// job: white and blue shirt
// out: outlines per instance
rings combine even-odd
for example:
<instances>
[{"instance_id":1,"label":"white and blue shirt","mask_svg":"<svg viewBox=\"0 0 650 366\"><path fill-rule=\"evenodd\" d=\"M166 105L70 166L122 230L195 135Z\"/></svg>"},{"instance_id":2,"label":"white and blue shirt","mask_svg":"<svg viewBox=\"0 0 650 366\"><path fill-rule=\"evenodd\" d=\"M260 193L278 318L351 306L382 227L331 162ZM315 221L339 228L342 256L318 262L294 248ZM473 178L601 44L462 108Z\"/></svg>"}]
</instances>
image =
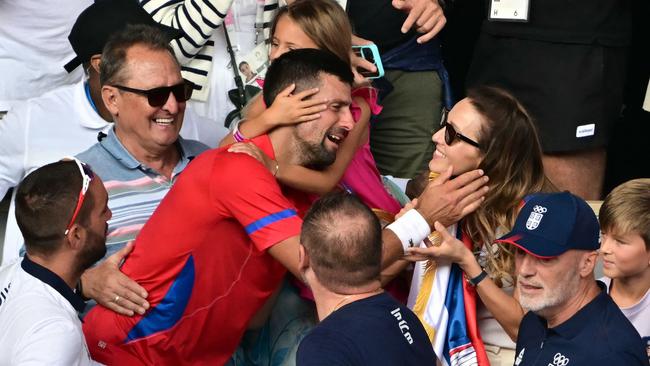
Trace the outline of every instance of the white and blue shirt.
<instances>
[{"instance_id":1,"label":"white and blue shirt","mask_svg":"<svg viewBox=\"0 0 650 366\"><path fill-rule=\"evenodd\" d=\"M0 365L90 365L95 364L90 357L78 316L85 306L83 300L58 276L46 268L33 262L26 256L22 259L0 268Z\"/></svg>"}]
</instances>

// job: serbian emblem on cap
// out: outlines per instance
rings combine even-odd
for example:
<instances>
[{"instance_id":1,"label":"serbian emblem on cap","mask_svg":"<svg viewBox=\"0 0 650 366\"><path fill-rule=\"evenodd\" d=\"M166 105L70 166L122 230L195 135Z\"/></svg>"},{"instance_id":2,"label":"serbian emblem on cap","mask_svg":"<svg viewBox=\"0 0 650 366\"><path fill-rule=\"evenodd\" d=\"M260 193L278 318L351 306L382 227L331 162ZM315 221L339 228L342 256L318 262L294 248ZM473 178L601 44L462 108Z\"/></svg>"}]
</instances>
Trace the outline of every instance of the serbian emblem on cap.
<instances>
[{"instance_id":1,"label":"serbian emblem on cap","mask_svg":"<svg viewBox=\"0 0 650 366\"><path fill-rule=\"evenodd\" d=\"M543 214L547 212L547 208L537 205L535 205L526 223L526 227L528 230L532 230L536 229L539 225L544 215Z\"/></svg>"}]
</instances>

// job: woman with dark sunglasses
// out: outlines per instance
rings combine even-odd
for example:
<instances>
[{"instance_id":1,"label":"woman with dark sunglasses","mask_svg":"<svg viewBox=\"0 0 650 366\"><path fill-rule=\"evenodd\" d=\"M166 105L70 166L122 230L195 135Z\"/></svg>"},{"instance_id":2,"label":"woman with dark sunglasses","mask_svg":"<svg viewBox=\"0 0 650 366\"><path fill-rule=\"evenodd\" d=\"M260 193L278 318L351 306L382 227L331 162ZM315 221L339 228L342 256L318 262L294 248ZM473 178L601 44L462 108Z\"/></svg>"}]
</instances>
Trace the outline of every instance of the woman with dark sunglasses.
<instances>
[{"instance_id":1,"label":"woman with dark sunglasses","mask_svg":"<svg viewBox=\"0 0 650 366\"><path fill-rule=\"evenodd\" d=\"M419 315L427 311L426 307L445 299L430 299L433 293L426 286L425 276L432 264L421 260L443 263L457 263L470 283L476 287L479 299L477 303L477 322L491 365L513 365L515 342L519 326L524 312L517 300L517 291L514 287L514 263L512 249L493 241L512 228L523 198L530 193L556 190L544 175L541 149L533 122L521 104L511 95L503 90L493 87L479 87L468 91L467 97L456 104L443 121L441 129L432 136L436 147L428 167L433 175L442 173L451 165L455 176L480 167L489 178L490 191L486 194L484 203L474 212L447 230L451 235L430 247L412 248L410 260L420 260L415 266L409 301L409 305ZM471 250L455 236L471 241Z\"/></svg>"}]
</instances>

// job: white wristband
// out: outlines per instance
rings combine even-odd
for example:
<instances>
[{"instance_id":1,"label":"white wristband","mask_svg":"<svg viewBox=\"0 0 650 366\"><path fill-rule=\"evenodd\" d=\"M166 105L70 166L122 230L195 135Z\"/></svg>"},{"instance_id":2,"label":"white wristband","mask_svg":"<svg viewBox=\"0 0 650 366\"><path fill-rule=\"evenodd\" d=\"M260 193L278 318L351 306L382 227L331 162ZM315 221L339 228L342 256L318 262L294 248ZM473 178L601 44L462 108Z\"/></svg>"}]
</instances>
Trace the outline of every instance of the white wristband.
<instances>
[{"instance_id":1,"label":"white wristband","mask_svg":"<svg viewBox=\"0 0 650 366\"><path fill-rule=\"evenodd\" d=\"M401 242L405 252L407 248L417 245L421 242L431 233L431 229L429 225L423 217L417 210L413 209L408 211L401 217L386 227L394 232Z\"/></svg>"}]
</instances>

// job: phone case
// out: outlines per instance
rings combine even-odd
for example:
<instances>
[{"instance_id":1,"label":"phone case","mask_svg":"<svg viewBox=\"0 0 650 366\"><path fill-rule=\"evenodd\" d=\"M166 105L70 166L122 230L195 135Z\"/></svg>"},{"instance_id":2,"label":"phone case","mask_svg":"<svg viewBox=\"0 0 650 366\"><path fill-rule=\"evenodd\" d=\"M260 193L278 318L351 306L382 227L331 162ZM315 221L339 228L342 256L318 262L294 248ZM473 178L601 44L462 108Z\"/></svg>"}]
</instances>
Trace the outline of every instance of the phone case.
<instances>
[{"instance_id":1,"label":"phone case","mask_svg":"<svg viewBox=\"0 0 650 366\"><path fill-rule=\"evenodd\" d=\"M376 66L377 70L376 72L369 72L365 70L358 70L363 76L372 79L379 78L384 76L384 71L379 52L377 46L374 44L365 45L353 46L353 52L359 56L371 62Z\"/></svg>"}]
</instances>

